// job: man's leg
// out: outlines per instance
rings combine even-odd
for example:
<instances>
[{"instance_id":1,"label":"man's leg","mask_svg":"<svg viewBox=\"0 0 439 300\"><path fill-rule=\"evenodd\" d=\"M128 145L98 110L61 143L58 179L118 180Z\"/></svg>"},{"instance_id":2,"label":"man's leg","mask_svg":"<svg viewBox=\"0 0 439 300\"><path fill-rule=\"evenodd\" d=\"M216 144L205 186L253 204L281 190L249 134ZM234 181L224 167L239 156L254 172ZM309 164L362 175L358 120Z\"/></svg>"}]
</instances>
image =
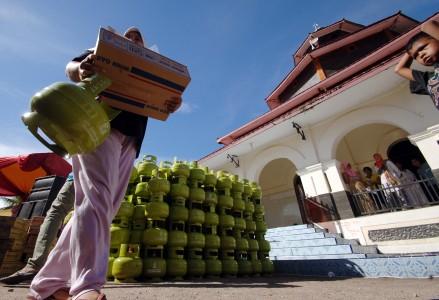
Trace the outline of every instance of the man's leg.
<instances>
[{"instance_id":1,"label":"man's leg","mask_svg":"<svg viewBox=\"0 0 439 300\"><path fill-rule=\"evenodd\" d=\"M45 264L33 279L30 288L30 295L35 299L40 300L45 299L59 290L67 288L70 284L69 282L71 274L71 267L69 253L72 222L75 216L75 213L71 219L67 224L63 230L60 237L57 242L55 248L51 251Z\"/></svg>"},{"instance_id":2,"label":"man's leg","mask_svg":"<svg viewBox=\"0 0 439 300\"><path fill-rule=\"evenodd\" d=\"M67 181L63 186L51 206L40 229L33 254L32 258L29 259L27 264L37 270L41 269L45 262L46 262L50 247L55 239L58 231L61 226L66 215L73 209L74 199L74 186L73 181Z\"/></svg>"},{"instance_id":3,"label":"man's leg","mask_svg":"<svg viewBox=\"0 0 439 300\"><path fill-rule=\"evenodd\" d=\"M72 265L70 294L76 297L90 291L99 291L105 283L108 263L110 232L110 224L117 208L113 207L114 202L121 203L115 200L127 186L130 173L120 169L120 164L123 160L131 171L136 152L134 142L119 132L113 129L109 137L94 152L73 157L73 165L76 191L81 193L84 197L76 197L75 206L75 212L72 224L72 233L70 243L70 260ZM127 140L131 141L126 145Z\"/></svg>"},{"instance_id":4,"label":"man's leg","mask_svg":"<svg viewBox=\"0 0 439 300\"><path fill-rule=\"evenodd\" d=\"M24 268L7 277L1 278L0 282L6 284L17 284L27 280L33 279L36 274L42 267L46 261L49 253L50 247L55 239L58 231L65 217L73 207L74 199L74 188L73 181L66 181L48 211L39 232L35 246L32 258L30 258Z\"/></svg>"}]
</instances>

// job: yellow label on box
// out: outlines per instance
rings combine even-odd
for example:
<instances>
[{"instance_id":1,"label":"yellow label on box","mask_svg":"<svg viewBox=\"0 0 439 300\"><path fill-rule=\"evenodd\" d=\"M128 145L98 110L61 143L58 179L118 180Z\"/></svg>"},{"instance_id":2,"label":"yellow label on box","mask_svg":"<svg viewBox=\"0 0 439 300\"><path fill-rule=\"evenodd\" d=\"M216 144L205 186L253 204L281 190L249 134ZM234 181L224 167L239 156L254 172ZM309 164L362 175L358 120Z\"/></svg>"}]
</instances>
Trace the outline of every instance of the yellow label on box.
<instances>
[{"instance_id":1,"label":"yellow label on box","mask_svg":"<svg viewBox=\"0 0 439 300\"><path fill-rule=\"evenodd\" d=\"M96 64L102 73L112 80L112 85L100 94L100 99L115 108L165 121L170 113L166 107L169 102L173 103L180 97L190 81L190 77L187 67L149 49L137 45L131 41L101 27L95 48Z\"/></svg>"}]
</instances>

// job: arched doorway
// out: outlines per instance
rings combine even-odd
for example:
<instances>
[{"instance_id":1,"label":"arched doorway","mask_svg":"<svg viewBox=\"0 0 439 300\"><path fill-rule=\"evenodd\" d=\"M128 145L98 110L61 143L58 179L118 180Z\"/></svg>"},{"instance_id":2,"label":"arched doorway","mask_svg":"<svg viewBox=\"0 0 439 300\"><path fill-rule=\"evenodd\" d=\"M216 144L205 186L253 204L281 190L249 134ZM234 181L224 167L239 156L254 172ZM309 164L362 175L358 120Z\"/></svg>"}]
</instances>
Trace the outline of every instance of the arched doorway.
<instances>
[{"instance_id":1,"label":"arched doorway","mask_svg":"<svg viewBox=\"0 0 439 300\"><path fill-rule=\"evenodd\" d=\"M425 162L425 159L422 154L418 147L412 144L406 137L402 139L398 140L393 143L388 147L387 152L387 157L394 162L400 163L403 167L408 169L415 174L417 173L416 170L411 163L411 159L415 158L421 161L421 163Z\"/></svg>"},{"instance_id":2,"label":"arched doorway","mask_svg":"<svg viewBox=\"0 0 439 300\"><path fill-rule=\"evenodd\" d=\"M296 174L296 166L289 160L285 158L279 158L271 161L265 165L260 174L258 181L262 190L262 202L265 208L265 220L269 228L293 225L296 224L302 224L302 218L294 187L294 178Z\"/></svg>"},{"instance_id":3,"label":"arched doorway","mask_svg":"<svg viewBox=\"0 0 439 300\"><path fill-rule=\"evenodd\" d=\"M296 175L294 179L294 188L301 216L302 221L303 223L307 223L305 205L304 205L306 197L305 193L300 176Z\"/></svg>"},{"instance_id":4,"label":"arched doorway","mask_svg":"<svg viewBox=\"0 0 439 300\"><path fill-rule=\"evenodd\" d=\"M369 167L373 170L375 169L373 156L374 153L381 153L385 159L389 148L396 141L407 140L408 133L404 130L393 125L387 124L368 124L352 130L341 139L337 147L336 154L336 159L341 162L349 162L354 170L358 172L360 176L364 176L363 171L363 167Z\"/></svg>"}]
</instances>

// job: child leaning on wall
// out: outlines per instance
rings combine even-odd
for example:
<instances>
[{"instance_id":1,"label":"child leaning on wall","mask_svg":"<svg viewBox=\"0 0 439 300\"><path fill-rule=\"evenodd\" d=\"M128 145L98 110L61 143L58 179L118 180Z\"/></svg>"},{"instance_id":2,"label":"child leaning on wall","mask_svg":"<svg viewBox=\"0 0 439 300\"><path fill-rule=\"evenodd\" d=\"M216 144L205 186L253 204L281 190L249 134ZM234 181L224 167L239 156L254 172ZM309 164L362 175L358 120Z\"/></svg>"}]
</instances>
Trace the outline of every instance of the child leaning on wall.
<instances>
[{"instance_id":1,"label":"child leaning on wall","mask_svg":"<svg viewBox=\"0 0 439 300\"><path fill-rule=\"evenodd\" d=\"M410 39L406 47L406 52L398 63L394 69L396 73L410 81L410 89L412 93L430 95L436 108L439 109L439 21L429 21L421 25L421 32ZM425 72L409 68L414 60L425 66L432 66L434 70Z\"/></svg>"}]
</instances>

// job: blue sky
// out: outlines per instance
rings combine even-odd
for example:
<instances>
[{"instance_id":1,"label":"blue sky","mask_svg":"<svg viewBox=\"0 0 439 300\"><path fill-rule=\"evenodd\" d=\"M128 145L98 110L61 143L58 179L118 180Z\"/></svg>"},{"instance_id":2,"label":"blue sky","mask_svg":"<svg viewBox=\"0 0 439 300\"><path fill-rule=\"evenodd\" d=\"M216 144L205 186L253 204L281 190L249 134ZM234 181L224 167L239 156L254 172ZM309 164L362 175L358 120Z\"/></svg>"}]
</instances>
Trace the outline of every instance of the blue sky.
<instances>
[{"instance_id":1,"label":"blue sky","mask_svg":"<svg viewBox=\"0 0 439 300\"><path fill-rule=\"evenodd\" d=\"M192 80L183 96L184 105L165 122L150 119L141 154L156 154L160 160L168 160L176 156L180 159L189 160L199 159L220 147L215 140L267 111L265 99L290 70L293 66L292 55L316 23L323 27L331 24L343 18L366 25L400 11L418 20L423 20L438 11L438 0L343 1L243 0L206 1L199 0L139 1L8 1L0 0L0 101L2 105L0 121L0 156L48 151L26 130L19 117L29 109L29 99L35 92L56 81L67 81L64 72L66 63L85 49L94 46L99 26L111 26L121 33L132 24L141 29L148 45L157 47L161 53L188 66Z\"/></svg>"}]
</instances>

